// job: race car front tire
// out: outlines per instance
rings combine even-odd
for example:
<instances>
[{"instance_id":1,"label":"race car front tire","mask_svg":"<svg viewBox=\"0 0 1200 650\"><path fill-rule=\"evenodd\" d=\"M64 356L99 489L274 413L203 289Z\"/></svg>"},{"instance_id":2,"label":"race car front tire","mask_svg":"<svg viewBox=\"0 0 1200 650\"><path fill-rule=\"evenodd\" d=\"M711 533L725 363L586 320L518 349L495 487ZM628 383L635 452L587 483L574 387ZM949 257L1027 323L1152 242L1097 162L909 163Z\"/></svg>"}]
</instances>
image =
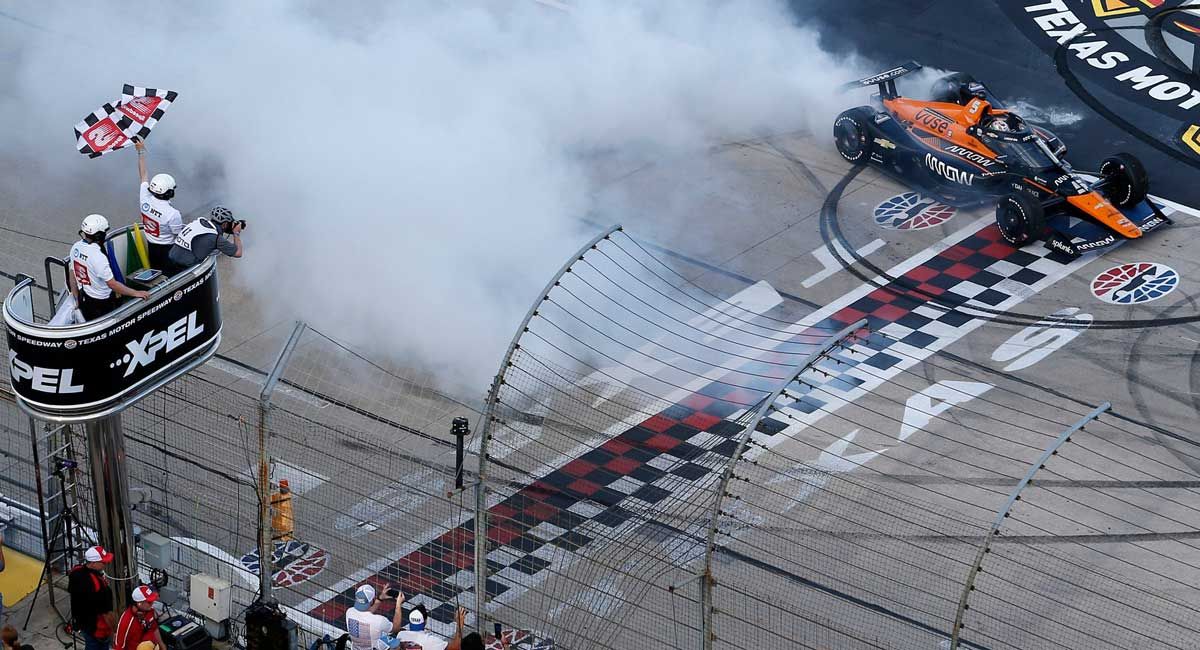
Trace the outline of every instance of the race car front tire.
<instances>
[{"instance_id":1,"label":"race car front tire","mask_svg":"<svg viewBox=\"0 0 1200 650\"><path fill-rule=\"evenodd\" d=\"M1103 161L1100 167L1100 174L1107 182L1104 188L1105 197L1118 207L1127 208L1139 204L1146 198L1149 188L1148 174L1139 159L1129 153L1117 153Z\"/></svg>"},{"instance_id":2,"label":"race car front tire","mask_svg":"<svg viewBox=\"0 0 1200 650\"><path fill-rule=\"evenodd\" d=\"M996 221L1000 232L1006 241L1013 246L1020 247L1039 239L1045 231L1045 218L1043 206L1036 198L1024 193L1015 193L1005 196L998 204L996 210Z\"/></svg>"},{"instance_id":3,"label":"race car front tire","mask_svg":"<svg viewBox=\"0 0 1200 650\"><path fill-rule=\"evenodd\" d=\"M872 148L872 141L869 135L867 124L874 119L875 111L869 106L860 106L842 112L835 121L833 132L836 147L840 155L849 162L856 165L865 165L869 161Z\"/></svg>"}]
</instances>

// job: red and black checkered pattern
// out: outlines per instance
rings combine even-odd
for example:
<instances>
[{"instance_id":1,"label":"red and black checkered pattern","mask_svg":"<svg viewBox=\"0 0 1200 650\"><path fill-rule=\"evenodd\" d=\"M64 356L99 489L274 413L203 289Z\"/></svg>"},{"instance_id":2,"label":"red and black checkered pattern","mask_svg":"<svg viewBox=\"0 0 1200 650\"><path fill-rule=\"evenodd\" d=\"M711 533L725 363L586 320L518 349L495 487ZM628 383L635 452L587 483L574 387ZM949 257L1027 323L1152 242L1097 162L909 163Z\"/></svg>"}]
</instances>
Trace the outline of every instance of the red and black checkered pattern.
<instances>
[{"instance_id":1,"label":"red and black checkered pattern","mask_svg":"<svg viewBox=\"0 0 1200 650\"><path fill-rule=\"evenodd\" d=\"M122 99L106 103L82 119L74 128L78 152L93 158L130 146L134 137L146 138L179 95L174 91L161 89L137 87L126 83L122 91Z\"/></svg>"},{"instance_id":2,"label":"red and black checkered pattern","mask_svg":"<svg viewBox=\"0 0 1200 650\"><path fill-rule=\"evenodd\" d=\"M584 524L616 528L628 522L637 508L653 507L684 485L711 476L735 452L742 425L727 419L770 392L765 382L761 393L715 382L591 450L531 481L526 487L489 509L497 523L488 530L489 595L493 598L534 583L555 552L580 550L593 540L583 532ZM1017 250L1003 242L994 224L964 239L799 334L791 342L817 343L833 331L867 317L873 331L896 328L901 337L872 336L854 347L864 355L835 355L826 363L829 376L820 389L848 393L865 381L850 371L861 362L885 373L901 360L885 352L898 341L918 349L932 344L938 337L925 332L934 321L951 330L967 324L974 317L946 308L969 302L993 307L1016 295L1016 285L1028 287L1047 276L1038 267L1061 263L1045 250ZM407 593L425 595L432 619L451 623L455 600L473 589L474 548L472 538L474 521L467 521L384 568L367 582L397 584ZM309 612L322 620L340 625L353 596L354 585ZM791 407L815 415L826 405L811 385L798 388L802 398ZM782 421L764 418L758 429L763 436L773 436L788 426ZM769 353L762 360L783 359ZM933 297L941 304L935 309L930 307Z\"/></svg>"}]
</instances>

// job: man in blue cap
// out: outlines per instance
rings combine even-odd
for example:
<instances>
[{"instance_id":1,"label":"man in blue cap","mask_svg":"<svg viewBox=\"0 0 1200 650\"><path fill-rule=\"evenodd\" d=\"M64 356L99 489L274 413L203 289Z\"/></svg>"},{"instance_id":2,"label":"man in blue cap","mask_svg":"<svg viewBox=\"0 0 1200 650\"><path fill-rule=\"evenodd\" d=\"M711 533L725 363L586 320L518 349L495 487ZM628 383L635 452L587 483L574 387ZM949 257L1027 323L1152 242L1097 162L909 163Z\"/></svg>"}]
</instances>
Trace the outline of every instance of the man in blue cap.
<instances>
[{"instance_id":1,"label":"man in blue cap","mask_svg":"<svg viewBox=\"0 0 1200 650\"><path fill-rule=\"evenodd\" d=\"M346 629L351 637L354 650L372 650L377 639L386 634L395 634L403 625L402 606L405 597L398 590L387 589L383 598L377 597L375 588L369 584L364 584L356 588L354 606L346 611ZM387 600L396 600L395 609L391 620L375 611Z\"/></svg>"}]
</instances>

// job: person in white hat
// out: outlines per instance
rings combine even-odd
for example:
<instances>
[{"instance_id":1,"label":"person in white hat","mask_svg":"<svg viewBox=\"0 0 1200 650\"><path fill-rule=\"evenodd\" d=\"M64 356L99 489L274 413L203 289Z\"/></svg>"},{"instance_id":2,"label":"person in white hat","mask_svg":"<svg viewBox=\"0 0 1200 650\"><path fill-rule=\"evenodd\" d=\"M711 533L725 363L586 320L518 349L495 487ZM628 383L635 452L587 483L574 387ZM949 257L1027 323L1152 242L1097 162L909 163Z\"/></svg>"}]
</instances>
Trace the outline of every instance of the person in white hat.
<instances>
[{"instance_id":1,"label":"person in white hat","mask_svg":"<svg viewBox=\"0 0 1200 650\"><path fill-rule=\"evenodd\" d=\"M158 600L158 595L151 587L143 585L135 588L131 595L131 604L122 615L117 625L112 650L137 650L142 643L148 641L153 642L157 650L166 650L158 629L156 613L152 604Z\"/></svg>"},{"instance_id":2,"label":"person in white hat","mask_svg":"<svg viewBox=\"0 0 1200 650\"><path fill-rule=\"evenodd\" d=\"M114 555L100 546L93 546L84 552L84 563L75 567L70 570L68 588L70 596L73 622L75 629L83 635L85 642L85 650L109 650L116 622L113 610L113 594L108 578L104 573L104 567L113 560Z\"/></svg>"},{"instance_id":3,"label":"person in white hat","mask_svg":"<svg viewBox=\"0 0 1200 650\"><path fill-rule=\"evenodd\" d=\"M69 288L82 315L88 320L99 318L117 308L118 304L117 294L144 299L150 297L148 292L133 289L115 279L107 256L102 247L106 239L109 223L104 216L97 214L87 215L82 222L80 232L81 240L73 244L70 253L68 280Z\"/></svg>"},{"instance_id":4,"label":"person in white hat","mask_svg":"<svg viewBox=\"0 0 1200 650\"><path fill-rule=\"evenodd\" d=\"M164 173L156 174L153 178L149 178L145 162L145 143L138 137L134 142L138 153L138 166L140 179L139 200L142 228L147 244L149 261L152 269L165 270L169 262L167 257L177 236L183 228L181 213L169 202L175 195L176 181L171 175Z\"/></svg>"},{"instance_id":5,"label":"person in white hat","mask_svg":"<svg viewBox=\"0 0 1200 650\"><path fill-rule=\"evenodd\" d=\"M428 613L424 605L419 605L409 612L407 628L393 634L390 638L386 636L381 639L388 650L410 647L414 644L424 650L445 650L447 646L446 640L427 631ZM404 643L411 644L405 647Z\"/></svg>"},{"instance_id":6,"label":"person in white hat","mask_svg":"<svg viewBox=\"0 0 1200 650\"><path fill-rule=\"evenodd\" d=\"M377 597L375 588L369 584L364 584L356 588L354 606L346 610L346 630L350 635L354 650L372 650L377 640L385 634L395 634L403 625L402 606L404 599L403 593L391 588L387 589L382 597ZM395 609L391 620L376 611L385 601L395 600Z\"/></svg>"}]
</instances>

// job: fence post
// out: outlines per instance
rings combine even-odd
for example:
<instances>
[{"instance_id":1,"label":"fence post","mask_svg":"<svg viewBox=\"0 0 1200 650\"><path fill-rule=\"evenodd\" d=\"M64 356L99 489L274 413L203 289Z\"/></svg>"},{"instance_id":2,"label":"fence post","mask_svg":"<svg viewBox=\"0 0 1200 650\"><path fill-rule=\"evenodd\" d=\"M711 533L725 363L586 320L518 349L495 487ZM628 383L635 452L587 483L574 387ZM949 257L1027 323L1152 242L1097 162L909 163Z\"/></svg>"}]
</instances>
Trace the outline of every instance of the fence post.
<instances>
[{"instance_id":1,"label":"fence post","mask_svg":"<svg viewBox=\"0 0 1200 650\"><path fill-rule=\"evenodd\" d=\"M499 394L505 382L505 375L515 352L519 349L521 339L542 302L548 299L550 293L576 262L582 260L587 252L622 228L619 224L607 228L590 240L565 262L546 285L528 310L512 338L490 388L483 410L478 463L478 482L475 488L476 504L474 516L474 537L476 608L476 630L482 636L486 636L485 608L487 600L486 586L487 574L487 511L486 482L489 445L496 416L495 408L499 401Z\"/></svg>"},{"instance_id":2,"label":"fence post","mask_svg":"<svg viewBox=\"0 0 1200 650\"><path fill-rule=\"evenodd\" d=\"M267 447L267 432L269 428L269 415L271 407L271 397L306 326L305 322L297 321L291 334L281 350L264 383L259 399L258 443L258 457L259 461L257 490L259 500L258 527L259 578L260 584L259 602L268 602L272 601L273 566L272 519L270 509L269 457Z\"/></svg>"},{"instance_id":3,"label":"fence post","mask_svg":"<svg viewBox=\"0 0 1200 650\"><path fill-rule=\"evenodd\" d=\"M996 516L989 531L985 536L965 580L956 612L950 643L950 650L957 650L961 641L961 632L964 626L963 619L969 606L969 596L975 588L975 579L982 570L982 563L991 546L992 540L997 536L1003 523L1019 499L1022 492L1032 481L1034 477L1044 466L1051 456L1056 455L1060 447L1066 443L1075 432L1082 430L1085 425L1111 409L1110 402L1104 402L1064 431L1050 444L1030 467L1025 475L1010 494Z\"/></svg>"},{"instance_id":4,"label":"fence post","mask_svg":"<svg viewBox=\"0 0 1200 650\"><path fill-rule=\"evenodd\" d=\"M783 379L769 395L755 407L753 417L739 435L738 444L723 472L714 499L709 521L704 558L704 564L700 583L701 631L702 637L700 647L704 650L711 650L716 637L713 625L713 605L712 590L715 583L712 574L712 563L716 542L716 535L722 508L734 467L743 455L753 433L774 403L788 386L835 347L841 344L843 340L869 325L867 319L860 319L825 340L818 349L812 352Z\"/></svg>"},{"instance_id":5,"label":"fence post","mask_svg":"<svg viewBox=\"0 0 1200 650\"><path fill-rule=\"evenodd\" d=\"M474 487L475 507L473 531L474 535L473 548L474 553L476 612L476 630L481 636L486 638L486 623L484 614L486 605L487 555L487 511L485 479L488 438L491 434L494 412L493 405L498 398L499 389L502 382L501 374L497 374L493 380L482 415L483 424L477 470L478 474L477 481ZM513 351L511 347L505 358L505 368Z\"/></svg>"}]
</instances>

